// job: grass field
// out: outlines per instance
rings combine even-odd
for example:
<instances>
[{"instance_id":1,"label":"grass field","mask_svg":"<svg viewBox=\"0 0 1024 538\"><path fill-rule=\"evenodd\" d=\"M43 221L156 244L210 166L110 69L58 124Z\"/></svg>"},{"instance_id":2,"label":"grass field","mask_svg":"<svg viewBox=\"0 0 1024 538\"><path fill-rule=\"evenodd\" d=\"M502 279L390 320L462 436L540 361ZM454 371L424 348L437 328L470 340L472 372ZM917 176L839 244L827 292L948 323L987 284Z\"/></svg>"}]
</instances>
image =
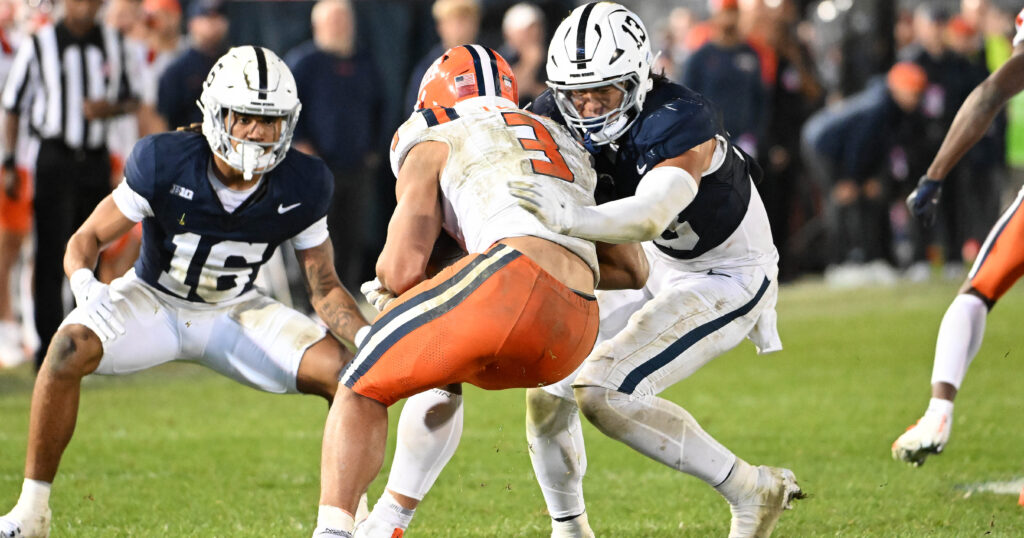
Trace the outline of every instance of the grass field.
<instances>
[{"instance_id":1,"label":"grass field","mask_svg":"<svg viewBox=\"0 0 1024 538\"><path fill-rule=\"evenodd\" d=\"M922 411L927 402L932 350L939 321L958 284L948 283L838 292L812 283L783 288L778 309L785 352L758 358L748 342L665 394L691 411L707 430L748 461L792 467L809 497L782 518L775 536L1024 536L1024 510L1014 496L965 492L971 484L1024 477L1020 422L1024 401L1021 321L1024 317L1024 288L1013 289L989 318L986 340L959 397L952 442L946 452L917 470L892 461L888 446ZM308 536L316 519L320 438L326 408L314 397L264 395L190 365L173 365L129 377L87 379L83 393L80 420L53 493L53 536ZM470 388L462 446L413 521L409 536L545 536L549 528L542 498L534 482L523 436L523 391L489 393ZM725 536L730 519L726 503L703 483L650 462L588 427L586 434L590 466L586 484L590 520L598 535L636 537ZM0 373L0 513L13 505L20 488L32 377L28 367ZM383 478L371 487L371 502L381 492Z\"/></svg>"}]
</instances>

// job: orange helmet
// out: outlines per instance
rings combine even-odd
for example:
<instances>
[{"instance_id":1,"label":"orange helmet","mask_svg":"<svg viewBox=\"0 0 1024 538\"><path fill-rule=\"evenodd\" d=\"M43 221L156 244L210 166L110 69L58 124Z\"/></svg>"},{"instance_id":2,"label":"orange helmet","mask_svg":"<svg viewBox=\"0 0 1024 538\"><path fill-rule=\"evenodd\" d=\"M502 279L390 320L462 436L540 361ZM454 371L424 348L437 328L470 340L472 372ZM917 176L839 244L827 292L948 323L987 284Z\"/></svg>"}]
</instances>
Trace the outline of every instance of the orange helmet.
<instances>
[{"instance_id":1,"label":"orange helmet","mask_svg":"<svg viewBox=\"0 0 1024 538\"><path fill-rule=\"evenodd\" d=\"M421 82L415 107L417 110L432 107L452 107L457 102L474 97L487 96L505 98L518 106L518 92L516 79L508 63L495 50L479 45L472 44L454 47L448 50L432 64L425 74Z\"/></svg>"}]
</instances>

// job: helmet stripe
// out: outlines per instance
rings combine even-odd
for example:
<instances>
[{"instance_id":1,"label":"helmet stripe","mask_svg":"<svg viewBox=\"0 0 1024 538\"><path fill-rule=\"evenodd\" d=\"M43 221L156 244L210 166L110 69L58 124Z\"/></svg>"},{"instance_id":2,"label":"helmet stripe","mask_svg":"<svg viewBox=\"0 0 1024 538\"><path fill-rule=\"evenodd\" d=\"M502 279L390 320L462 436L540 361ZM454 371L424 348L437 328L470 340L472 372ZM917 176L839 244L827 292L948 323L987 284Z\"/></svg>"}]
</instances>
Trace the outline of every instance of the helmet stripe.
<instances>
[{"instance_id":1,"label":"helmet stripe","mask_svg":"<svg viewBox=\"0 0 1024 538\"><path fill-rule=\"evenodd\" d=\"M487 91L489 77L485 76L485 72L483 63L485 61L477 50L475 45L466 45L465 47L470 53L473 59L477 88L478 96L490 95Z\"/></svg>"},{"instance_id":2,"label":"helmet stripe","mask_svg":"<svg viewBox=\"0 0 1024 538\"><path fill-rule=\"evenodd\" d=\"M586 5L581 14L576 36L576 59L581 62L585 60L586 36L586 29L589 18L592 11L596 5L596 1ZM579 64L579 68L585 68L583 64Z\"/></svg>"},{"instance_id":3,"label":"helmet stripe","mask_svg":"<svg viewBox=\"0 0 1024 538\"><path fill-rule=\"evenodd\" d=\"M257 60L259 84L258 91L259 89L258 98L262 100L267 98L267 94L266 90L268 85L268 74L266 58L262 47L257 46L253 46Z\"/></svg>"},{"instance_id":4,"label":"helmet stripe","mask_svg":"<svg viewBox=\"0 0 1024 538\"><path fill-rule=\"evenodd\" d=\"M486 53L492 67L493 79L493 83L495 87L494 95L499 97L502 96L502 86L498 69L498 62L492 49L488 47L483 47Z\"/></svg>"}]
</instances>

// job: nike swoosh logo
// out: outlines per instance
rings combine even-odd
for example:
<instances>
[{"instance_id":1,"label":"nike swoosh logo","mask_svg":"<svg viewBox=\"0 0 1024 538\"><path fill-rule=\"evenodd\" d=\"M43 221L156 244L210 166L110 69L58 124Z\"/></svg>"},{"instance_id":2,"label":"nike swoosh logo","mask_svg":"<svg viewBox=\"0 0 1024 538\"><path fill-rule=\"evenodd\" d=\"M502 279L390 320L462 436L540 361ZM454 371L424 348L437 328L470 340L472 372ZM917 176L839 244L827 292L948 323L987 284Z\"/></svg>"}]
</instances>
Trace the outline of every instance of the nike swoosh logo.
<instances>
[{"instance_id":1,"label":"nike swoosh logo","mask_svg":"<svg viewBox=\"0 0 1024 538\"><path fill-rule=\"evenodd\" d=\"M641 167L642 166L637 166L637 170L638 174L644 174L646 170L648 165L646 163Z\"/></svg>"},{"instance_id":2,"label":"nike swoosh logo","mask_svg":"<svg viewBox=\"0 0 1024 538\"><path fill-rule=\"evenodd\" d=\"M296 203L291 205L285 206L283 204L279 204L279 206L277 209L279 214L283 214L301 205L301 201L300 203Z\"/></svg>"}]
</instances>

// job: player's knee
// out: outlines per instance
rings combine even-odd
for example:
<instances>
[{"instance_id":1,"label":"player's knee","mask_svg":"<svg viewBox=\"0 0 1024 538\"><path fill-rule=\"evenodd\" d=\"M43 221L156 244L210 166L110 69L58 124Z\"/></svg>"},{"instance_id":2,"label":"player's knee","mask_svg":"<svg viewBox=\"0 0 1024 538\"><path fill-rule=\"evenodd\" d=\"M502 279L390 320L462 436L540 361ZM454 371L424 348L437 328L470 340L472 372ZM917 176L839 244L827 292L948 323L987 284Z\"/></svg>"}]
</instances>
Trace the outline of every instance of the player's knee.
<instances>
[{"instance_id":1,"label":"player's knee","mask_svg":"<svg viewBox=\"0 0 1024 538\"><path fill-rule=\"evenodd\" d=\"M69 325L60 329L52 338L45 357L44 366L49 372L60 377L73 378L80 378L92 372L96 369L103 354L102 345L97 336L89 329L81 325Z\"/></svg>"},{"instance_id":2,"label":"player's knee","mask_svg":"<svg viewBox=\"0 0 1024 538\"><path fill-rule=\"evenodd\" d=\"M564 419L560 421L560 417L564 417L569 413L576 413L576 408L575 404L539 388L533 388L526 391L527 425L528 432L535 436L545 436L557 430L560 424L564 424Z\"/></svg>"},{"instance_id":3,"label":"player's knee","mask_svg":"<svg viewBox=\"0 0 1024 538\"><path fill-rule=\"evenodd\" d=\"M620 414L615 411L613 401L616 390L595 386L581 386L574 389L577 405L589 422L603 431L608 431L616 421L616 417Z\"/></svg>"}]
</instances>

